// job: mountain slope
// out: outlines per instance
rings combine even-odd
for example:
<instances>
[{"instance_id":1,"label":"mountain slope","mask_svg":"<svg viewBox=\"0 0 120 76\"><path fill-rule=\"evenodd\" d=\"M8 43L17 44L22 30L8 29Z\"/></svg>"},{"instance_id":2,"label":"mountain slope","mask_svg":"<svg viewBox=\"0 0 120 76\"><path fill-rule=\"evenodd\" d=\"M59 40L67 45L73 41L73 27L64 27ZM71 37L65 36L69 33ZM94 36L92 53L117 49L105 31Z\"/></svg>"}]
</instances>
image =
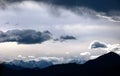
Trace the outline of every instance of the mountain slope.
<instances>
[{"instance_id":1,"label":"mountain slope","mask_svg":"<svg viewBox=\"0 0 120 76\"><path fill-rule=\"evenodd\" d=\"M69 64L64 64L51 66L47 68L43 69L33 68L35 69L25 69L25 68L21 70L17 70L7 67L3 64L0 65L3 66L2 70L0 74L3 74L0 76L120 76L120 56L115 53L111 52L109 53L104 55L99 57L99 58L92 60L89 61L84 64L77 64L73 63Z\"/></svg>"}]
</instances>

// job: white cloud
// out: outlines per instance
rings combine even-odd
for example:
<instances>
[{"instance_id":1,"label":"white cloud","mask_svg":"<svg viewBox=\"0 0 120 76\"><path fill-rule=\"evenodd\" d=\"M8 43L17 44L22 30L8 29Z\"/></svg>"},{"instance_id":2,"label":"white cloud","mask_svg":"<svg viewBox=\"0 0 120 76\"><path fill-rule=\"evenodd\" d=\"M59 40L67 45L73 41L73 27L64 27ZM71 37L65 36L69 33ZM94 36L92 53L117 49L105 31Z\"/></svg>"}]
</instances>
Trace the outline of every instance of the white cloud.
<instances>
[{"instance_id":1,"label":"white cloud","mask_svg":"<svg viewBox=\"0 0 120 76\"><path fill-rule=\"evenodd\" d=\"M79 54L82 56L87 55L91 55L91 53L89 52L84 52Z\"/></svg>"},{"instance_id":2,"label":"white cloud","mask_svg":"<svg viewBox=\"0 0 120 76\"><path fill-rule=\"evenodd\" d=\"M7 62L5 60L6 63L12 65L21 66L27 68L37 68L35 67L39 68L43 68L53 65L67 63L74 63L72 62L80 64L82 62L80 58L70 58L56 57L40 57L38 58L34 58L27 60L22 60L24 59L18 60L14 60ZM19 57L24 57L21 55L19 55Z\"/></svg>"},{"instance_id":3,"label":"white cloud","mask_svg":"<svg viewBox=\"0 0 120 76\"><path fill-rule=\"evenodd\" d=\"M108 16L97 14L99 15L95 15L101 18L106 19L109 21L114 22L120 22L119 16L117 17L115 17L115 18L119 20L115 20L114 18L114 17Z\"/></svg>"},{"instance_id":4,"label":"white cloud","mask_svg":"<svg viewBox=\"0 0 120 76\"><path fill-rule=\"evenodd\" d=\"M35 56L28 56L28 58L35 58Z\"/></svg>"},{"instance_id":5,"label":"white cloud","mask_svg":"<svg viewBox=\"0 0 120 76\"><path fill-rule=\"evenodd\" d=\"M65 63L65 61L63 57L39 57L32 60L39 61L44 60L45 61L52 62L54 64L60 64Z\"/></svg>"},{"instance_id":6,"label":"white cloud","mask_svg":"<svg viewBox=\"0 0 120 76\"><path fill-rule=\"evenodd\" d=\"M108 43L108 48L107 48L104 50L111 51L120 51L120 44L111 44L113 45L109 44Z\"/></svg>"},{"instance_id":7,"label":"white cloud","mask_svg":"<svg viewBox=\"0 0 120 76\"><path fill-rule=\"evenodd\" d=\"M21 55L16 56L19 58L25 59L27 57L25 57Z\"/></svg>"},{"instance_id":8,"label":"white cloud","mask_svg":"<svg viewBox=\"0 0 120 76\"><path fill-rule=\"evenodd\" d=\"M99 55L95 55L97 56L90 56L90 59L95 59L99 57Z\"/></svg>"},{"instance_id":9,"label":"white cloud","mask_svg":"<svg viewBox=\"0 0 120 76\"><path fill-rule=\"evenodd\" d=\"M66 55L69 55L71 53L69 52L65 52Z\"/></svg>"}]
</instances>

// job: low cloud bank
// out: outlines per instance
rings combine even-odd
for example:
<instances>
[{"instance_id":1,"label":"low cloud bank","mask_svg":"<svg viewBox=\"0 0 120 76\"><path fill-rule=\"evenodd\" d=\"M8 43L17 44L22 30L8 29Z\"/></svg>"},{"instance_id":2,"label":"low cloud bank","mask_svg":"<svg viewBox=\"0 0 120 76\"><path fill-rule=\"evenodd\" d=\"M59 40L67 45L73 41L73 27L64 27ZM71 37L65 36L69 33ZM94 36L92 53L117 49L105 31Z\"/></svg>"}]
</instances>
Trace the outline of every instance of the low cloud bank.
<instances>
[{"instance_id":1,"label":"low cloud bank","mask_svg":"<svg viewBox=\"0 0 120 76\"><path fill-rule=\"evenodd\" d=\"M72 63L76 63L80 64L85 62L86 61L82 61L81 58L74 58L76 57L70 58L56 57L41 57L27 60L23 60L23 57L25 56L20 55L21 57L20 61L19 59L18 59L7 62L6 61L3 63L11 65L20 66L26 68L46 68L46 67L58 64Z\"/></svg>"}]
</instances>

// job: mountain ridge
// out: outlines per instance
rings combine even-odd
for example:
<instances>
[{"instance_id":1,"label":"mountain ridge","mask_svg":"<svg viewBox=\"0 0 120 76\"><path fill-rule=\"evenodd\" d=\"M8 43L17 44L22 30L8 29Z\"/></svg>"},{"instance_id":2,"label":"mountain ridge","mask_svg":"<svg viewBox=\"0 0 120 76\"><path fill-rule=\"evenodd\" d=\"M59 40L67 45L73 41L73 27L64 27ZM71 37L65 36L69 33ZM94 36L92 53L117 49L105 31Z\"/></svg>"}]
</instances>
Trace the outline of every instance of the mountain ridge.
<instances>
[{"instance_id":1,"label":"mountain ridge","mask_svg":"<svg viewBox=\"0 0 120 76\"><path fill-rule=\"evenodd\" d=\"M96 59L92 60L89 61L84 64L68 63L70 64L63 64L51 66L43 69L33 68L35 69L28 69L28 68L20 70L16 70L6 67L3 65L2 68L3 68L1 72L0 73L1 74L3 74L0 76L120 76L120 56L115 53L111 52L107 54L105 54L101 56Z\"/></svg>"}]
</instances>

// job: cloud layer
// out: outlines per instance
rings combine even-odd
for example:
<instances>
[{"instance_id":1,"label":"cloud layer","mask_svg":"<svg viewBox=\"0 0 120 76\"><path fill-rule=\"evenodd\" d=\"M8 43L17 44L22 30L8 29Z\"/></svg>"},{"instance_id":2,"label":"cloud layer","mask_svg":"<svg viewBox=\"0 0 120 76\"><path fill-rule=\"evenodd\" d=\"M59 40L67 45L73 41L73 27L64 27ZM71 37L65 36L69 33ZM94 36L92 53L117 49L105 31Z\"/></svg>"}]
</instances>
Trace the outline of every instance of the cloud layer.
<instances>
[{"instance_id":1,"label":"cloud layer","mask_svg":"<svg viewBox=\"0 0 120 76\"><path fill-rule=\"evenodd\" d=\"M103 0L105 1L101 0L102 1L98 0L94 0L90 1L86 0L82 1L84 0L73 0L75 1L71 0L30 0L32 1L41 2L52 5L64 7L68 9L72 9L78 7L86 7L91 8L98 11L105 11L116 10L120 10L120 6L119 8L120 5L120 2L117 0ZM11 3L21 2L25 0L0 0L3 4L4 6L7 2L8 4Z\"/></svg>"},{"instance_id":2,"label":"cloud layer","mask_svg":"<svg viewBox=\"0 0 120 76\"><path fill-rule=\"evenodd\" d=\"M76 63L80 64L84 62L86 61L84 61L82 62L81 58L70 58L56 57L38 57L40 58L36 58L28 60L18 60L6 61L3 63L11 65L20 66L26 68L46 68L46 67L58 64L72 63ZM21 59L23 59L22 55L21 54Z\"/></svg>"},{"instance_id":3,"label":"cloud layer","mask_svg":"<svg viewBox=\"0 0 120 76\"><path fill-rule=\"evenodd\" d=\"M52 34L48 31L41 32L33 30L10 30L6 32L4 32L0 31L0 42L17 42L19 44L30 44L41 43L48 40L52 38L51 35Z\"/></svg>"}]
</instances>

